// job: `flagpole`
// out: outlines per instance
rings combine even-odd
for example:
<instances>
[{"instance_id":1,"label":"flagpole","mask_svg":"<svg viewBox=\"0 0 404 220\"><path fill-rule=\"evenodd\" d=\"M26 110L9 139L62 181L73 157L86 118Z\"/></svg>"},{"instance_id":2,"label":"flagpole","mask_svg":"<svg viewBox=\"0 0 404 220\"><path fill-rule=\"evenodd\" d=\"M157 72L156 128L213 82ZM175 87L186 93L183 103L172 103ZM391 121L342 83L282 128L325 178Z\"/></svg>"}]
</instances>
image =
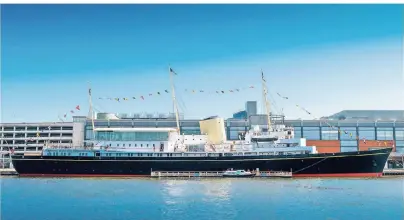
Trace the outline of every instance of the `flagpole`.
<instances>
[{"instance_id":1,"label":"flagpole","mask_svg":"<svg viewBox=\"0 0 404 220\"><path fill-rule=\"evenodd\" d=\"M179 118L178 107L176 101L174 85L173 80L173 71L169 65L169 73L171 85L172 92L172 96L174 107L176 117L177 131L180 136L180 131Z\"/></svg>"},{"instance_id":2,"label":"flagpole","mask_svg":"<svg viewBox=\"0 0 404 220\"><path fill-rule=\"evenodd\" d=\"M265 104L266 113L267 117L268 132L269 134L271 130L271 126L270 111L270 107L267 98L267 91L266 80L264 78L264 74L262 69L261 68L262 78L263 95L263 100Z\"/></svg>"},{"instance_id":3,"label":"flagpole","mask_svg":"<svg viewBox=\"0 0 404 220\"><path fill-rule=\"evenodd\" d=\"M90 106L89 111L90 111L89 114L91 114L92 126L93 136L93 140L95 140L95 132L94 117L93 109L92 104L92 99L91 86L89 81L88 83L88 87L89 103L89 108Z\"/></svg>"}]
</instances>

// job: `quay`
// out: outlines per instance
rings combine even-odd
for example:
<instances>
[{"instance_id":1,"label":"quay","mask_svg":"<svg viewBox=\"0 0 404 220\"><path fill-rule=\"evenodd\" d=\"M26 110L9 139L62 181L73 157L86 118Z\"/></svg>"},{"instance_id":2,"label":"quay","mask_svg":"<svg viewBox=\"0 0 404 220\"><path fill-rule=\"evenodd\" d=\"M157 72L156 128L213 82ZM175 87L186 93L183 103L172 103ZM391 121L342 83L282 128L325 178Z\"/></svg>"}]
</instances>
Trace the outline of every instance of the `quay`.
<instances>
[{"instance_id":1,"label":"quay","mask_svg":"<svg viewBox=\"0 0 404 220\"><path fill-rule=\"evenodd\" d=\"M0 169L0 175L3 176L18 175L18 173L14 170L16 169L10 168L3 168L5 169Z\"/></svg>"},{"instance_id":2,"label":"quay","mask_svg":"<svg viewBox=\"0 0 404 220\"><path fill-rule=\"evenodd\" d=\"M404 169L384 169L383 172L383 176L404 176Z\"/></svg>"},{"instance_id":3,"label":"quay","mask_svg":"<svg viewBox=\"0 0 404 220\"><path fill-rule=\"evenodd\" d=\"M151 177L183 177L187 178L198 177L223 177L224 172L222 171L172 171L168 172L162 171L152 171L151 173ZM292 176L292 172L272 171L257 171L253 177L276 177L291 178Z\"/></svg>"}]
</instances>

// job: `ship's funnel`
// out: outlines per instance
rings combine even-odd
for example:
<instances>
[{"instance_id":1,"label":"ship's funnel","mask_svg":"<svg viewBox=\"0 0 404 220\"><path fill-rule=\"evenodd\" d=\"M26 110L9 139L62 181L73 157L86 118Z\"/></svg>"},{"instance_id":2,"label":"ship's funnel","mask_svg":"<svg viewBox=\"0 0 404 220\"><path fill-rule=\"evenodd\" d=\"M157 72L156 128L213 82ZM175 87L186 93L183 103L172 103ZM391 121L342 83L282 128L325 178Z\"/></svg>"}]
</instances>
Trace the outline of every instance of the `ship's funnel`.
<instances>
[{"instance_id":1,"label":"ship's funnel","mask_svg":"<svg viewBox=\"0 0 404 220\"><path fill-rule=\"evenodd\" d=\"M220 144L226 141L226 135L224 123L224 119L223 118L215 117L210 117L199 121L200 126L201 134L206 134L208 143L213 144Z\"/></svg>"}]
</instances>

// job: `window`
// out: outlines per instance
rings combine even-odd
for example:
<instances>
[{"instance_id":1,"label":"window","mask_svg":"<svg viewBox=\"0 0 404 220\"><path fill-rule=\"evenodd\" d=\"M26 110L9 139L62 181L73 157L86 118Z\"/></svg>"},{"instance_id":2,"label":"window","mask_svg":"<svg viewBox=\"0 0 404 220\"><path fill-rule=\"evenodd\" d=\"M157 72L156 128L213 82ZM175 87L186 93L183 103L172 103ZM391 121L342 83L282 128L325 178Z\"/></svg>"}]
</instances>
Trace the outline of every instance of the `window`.
<instances>
[{"instance_id":1,"label":"window","mask_svg":"<svg viewBox=\"0 0 404 220\"><path fill-rule=\"evenodd\" d=\"M359 143L355 140L342 140L340 141L341 145L341 149L343 147L354 147L355 147L355 149L358 144Z\"/></svg>"},{"instance_id":2,"label":"window","mask_svg":"<svg viewBox=\"0 0 404 220\"><path fill-rule=\"evenodd\" d=\"M192 134L196 135L200 135L201 133L200 128L198 127L181 127L181 133L184 133L186 135L192 135Z\"/></svg>"},{"instance_id":3,"label":"window","mask_svg":"<svg viewBox=\"0 0 404 220\"><path fill-rule=\"evenodd\" d=\"M357 151L357 147L341 147L341 152L350 152Z\"/></svg>"},{"instance_id":4,"label":"window","mask_svg":"<svg viewBox=\"0 0 404 220\"><path fill-rule=\"evenodd\" d=\"M338 140L338 129L336 128L326 127L322 127L321 130L322 136L322 140Z\"/></svg>"},{"instance_id":5,"label":"window","mask_svg":"<svg viewBox=\"0 0 404 220\"><path fill-rule=\"evenodd\" d=\"M93 137L93 131L88 129L86 129L85 132L85 139L88 140L92 139Z\"/></svg>"},{"instance_id":6,"label":"window","mask_svg":"<svg viewBox=\"0 0 404 220\"><path fill-rule=\"evenodd\" d=\"M301 131L302 133L302 127L294 127L294 137L297 138L302 138Z\"/></svg>"},{"instance_id":7,"label":"window","mask_svg":"<svg viewBox=\"0 0 404 220\"><path fill-rule=\"evenodd\" d=\"M230 127L229 130L230 137L228 138L231 140L239 140L239 134L247 132L246 131L246 127Z\"/></svg>"},{"instance_id":8,"label":"window","mask_svg":"<svg viewBox=\"0 0 404 220\"><path fill-rule=\"evenodd\" d=\"M356 127L342 127L338 128L340 129L340 140L355 140L356 138Z\"/></svg>"},{"instance_id":9,"label":"window","mask_svg":"<svg viewBox=\"0 0 404 220\"><path fill-rule=\"evenodd\" d=\"M393 128L388 128L384 127L386 128L377 128L377 140L393 140Z\"/></svg>"},{"instance_id":10,"label":"window","mask_svg":"<svg viewBox=\"0 0 404 220\"><path fill-rule=\"evenodd\" d=\"M404 141L401 141L397 140L396 143L396 147L404 147Z\"/></svg>"},{"instance_id":11,"label":"window","mask_svg":"<svg viewBox=\"0 0 404 220\"><path fill-rule=\"evenodd\" d=\"M375 127L359 127L359 138L361 139L365 138L367 140L375 140Z\"/></svg>"},{"instance_id":12,"label":"window","mask_svg":"<svg viewBox=\"0 0 404 220\"><path fill-rule=\"evenodd\" d=\"M239 140L241 136L239 135L247 133L244 131L232 131L231 129L230 134L230 135L229 139L232 140Z\"/></svg>"},{"instance_id":13,"label":"window","mask_svg":"<svg viewBox=\"0 0 404 220\"><path fill-rule=\"evenodd\" d=\"M400 153L404 153L404 147L396 147L396 152Z\"/></svg>"},{"instance_id":14,"label":"window","mask_svg":"<svg viewBox=\"0 0 404 220\"><path fill-rule=\"evenodd\" d=\"M319 127L303 127L303 137L307 139L308 140L320 140L320 131Z\"/></svg>"},{"instance_id":15,"label":"window","mask_svg":"<svg viewBox=\"0 0 404 220\"><path fill-rule=\"evenodd\" d=\"M129 147L131 147L131 144L129 144Z\"/></svg>"},{"instance_id":16,"label":"window","mask_svg":"<svg viewBox=\"0 0 404 220\"><path fill-rule=\"evenodd\" d=\"M400 128L402 127L398 128L396 126L395 131L395 140L404 140L404 128Z\"/></svg>"},{"instance_id":17,"label":"window","mask_svg":"<svg viewBox=\"0 0 404 220\"><path fill-rule=\"evenodd\" d=\"M150 140L159 141L164 141L168 140L168 132L111 132L101 131L96 133L97 135L97 140L110 141L152 141Z\"/></svg>"}]
</instances>

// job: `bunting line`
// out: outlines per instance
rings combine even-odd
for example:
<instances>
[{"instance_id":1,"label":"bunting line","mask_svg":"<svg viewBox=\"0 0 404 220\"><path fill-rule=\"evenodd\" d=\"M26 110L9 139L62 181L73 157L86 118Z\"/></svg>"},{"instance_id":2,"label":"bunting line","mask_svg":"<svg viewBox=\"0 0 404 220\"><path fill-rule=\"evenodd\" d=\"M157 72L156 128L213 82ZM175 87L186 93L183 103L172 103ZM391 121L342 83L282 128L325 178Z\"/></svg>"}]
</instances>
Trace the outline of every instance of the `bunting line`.
<instances>
[{"instance_id":1,"label":"bunting line","mask_svg":"<svg viewBox=\"0 0 404 220\"><path fill-rule=\"evenodd\" d=\"M63 118L61 118L59 114L58 117L58 118L61 122L65 122L64 121L63 119L66 119L68 116L69 114L72 118L74 116L76 112L74 111L78 111L77 112L81 110L80 105L76 105L76 107L74 109L70 110L67 112L63 114Z\"/></svg>"},{"instance_id":2,"label":"bunting line","mask_svg":"<svg viewBox=\"0 0 404 220\"><path fill-rule=\"evenodd\" d=\"M229 94L238 93L246 90L253 89L256 87L252 85L250 86L241 88L229 89L206 90L200 89L184 89L183 91L187 94ZM151 93L146 93L143 95L137 96L117 97L98 97L99 100L109 100L119 102L123 101L138 100L143 100L147 99L145 97L159 96L164 94L168 94L170 93L168 89Z\"/></svg>"}]
</instances>

